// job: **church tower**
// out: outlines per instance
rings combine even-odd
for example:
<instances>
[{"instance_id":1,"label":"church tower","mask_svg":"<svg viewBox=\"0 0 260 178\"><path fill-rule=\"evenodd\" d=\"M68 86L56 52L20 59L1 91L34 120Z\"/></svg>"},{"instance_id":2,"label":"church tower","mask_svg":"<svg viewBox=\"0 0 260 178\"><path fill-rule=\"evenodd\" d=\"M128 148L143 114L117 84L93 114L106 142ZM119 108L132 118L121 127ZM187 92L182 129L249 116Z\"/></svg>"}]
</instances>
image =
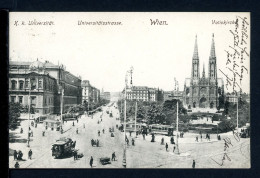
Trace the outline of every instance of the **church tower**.
<instances>
[{"instance_id":1,"label":"church tower","mask_svg":"<svg viewBox=\"0 0 260 178\"><path fill-rule=\"evenodd\" d=\"M197 41L197 34L196 36L194 50L192 61L192 68L191 79L196 83L197 83L200 77L199 62L198 48Z\"/></svg>"},{"instance_id":2,"label":"church tower","mask_svg":"<svg viewBox=\"0 0 260 178\"><path fill-rule=\"evenodd\" d=\"M217 70L216 61L215 48L214 37L214 33L212 36L211 50L210 53L209 62L209 66L208 70L209 68L208 74L209 74L208 76L211 82L214 80L217 80Z\"/></svg>"}]
</instances>

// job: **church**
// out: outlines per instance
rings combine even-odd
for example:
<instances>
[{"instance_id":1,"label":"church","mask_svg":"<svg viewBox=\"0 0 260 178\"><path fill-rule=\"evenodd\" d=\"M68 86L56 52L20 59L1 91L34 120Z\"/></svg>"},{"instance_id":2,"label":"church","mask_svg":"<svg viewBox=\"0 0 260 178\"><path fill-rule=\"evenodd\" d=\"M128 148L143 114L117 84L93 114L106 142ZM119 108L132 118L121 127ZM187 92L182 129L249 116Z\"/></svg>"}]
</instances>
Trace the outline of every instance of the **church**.
<instances>
[{"instance_id":1,"label":"church","mask_svg":"<svg viewBox=\"0 0 260 178\"><path fill-rule=\"evenodd\" d=\"M197 40L197 36L196 36L193 56L192 59L192 64L191 77L185 79L183 97L183 103L188 109L197 108L208 108L215 109L218 107L219 101L219 96L223 94L224 92L224 86L223 79L217 77L217 60L215 50L214 33L212 36L212 40L210 54L208 64L208 76L206 76L205 71L205 66L203 63L203 67L202 76L200 76L200 62L199 57Z\"/></svg>"}]
</instances>

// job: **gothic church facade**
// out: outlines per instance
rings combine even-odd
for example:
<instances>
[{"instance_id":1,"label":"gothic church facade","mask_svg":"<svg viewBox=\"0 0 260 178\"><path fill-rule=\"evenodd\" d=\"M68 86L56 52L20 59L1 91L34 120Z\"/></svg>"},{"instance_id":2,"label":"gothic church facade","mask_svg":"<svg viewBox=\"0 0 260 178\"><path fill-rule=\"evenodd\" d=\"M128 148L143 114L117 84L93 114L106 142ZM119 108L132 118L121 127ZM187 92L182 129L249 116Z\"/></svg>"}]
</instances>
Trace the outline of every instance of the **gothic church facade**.
<instances>
[{"instance_id":1,"label":"gothic church facade","mask_svg":"<svg viewBox=\"0 0 260 178\"><path fill-rule=\"evenodd\" d=\"M214 38L214 33L212 36L212 40L210 53L208 65L208 76L206 76L205 71L205 66L203 65L202 77L201 75L200 77L200 62L199 58L197 41L197 37L196 35L194 51L192 59L192 65L191 78L187 78L185 79L183 96L183 100L184 106L185 106L189 109L194 108L217 108L219 103L218 99L220 95L224 93L224 88L223 79L217 77L217 63L216 58Z\"/></svg>"}]
</instances>

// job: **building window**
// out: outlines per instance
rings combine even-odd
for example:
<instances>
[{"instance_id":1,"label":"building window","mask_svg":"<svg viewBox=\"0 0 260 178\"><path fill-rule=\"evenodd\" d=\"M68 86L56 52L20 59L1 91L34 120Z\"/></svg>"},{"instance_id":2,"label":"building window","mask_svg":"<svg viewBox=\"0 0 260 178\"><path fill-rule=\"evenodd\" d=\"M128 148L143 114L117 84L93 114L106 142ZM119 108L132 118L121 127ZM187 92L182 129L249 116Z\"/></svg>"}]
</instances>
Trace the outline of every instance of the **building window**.
<instances>
[{"instance_id":1,"label":"building window","mask_svg":"<svg viewBox=\"0 0 260 178\"><path fill-rule=\"evenodd\" d=\"M24 82L23 81L19 81L19 89L22 90L23 90L23 86Z\"/></svg>"},{"instance_id":2,"label":"building window","mask_svg":"<svg viewBox=\"0 0 260 178\"><path fill-rule=\"evenodd\" d=\"M42 88L42 81L40 79L38 83L38 88Z\"/></svg>"},{"instance_id":3,"label":"building window","mask_svg":"<svg viewBox=\"0 0 260 178\"><path fill-rule=\"evenodd\" d=\"M29 81L27 79L25 82L25 88L28 88L29 86Z\"/></svg>"},{"instance_id":4,"label":"building window","mask_svg":"<svg viewBox=\"0 0 260 178\"><path fill-rule=\"evenodd\" d=\"M19 103L22 104L23 102L23 96L19 96Z\"/></svg>"},{"instance_id":5,"label":"building window","mask_svg":"<svg viewBox=\"0 0 260 178\"><path fill-rule=\"evenodd\" d=\"M15 90L16 88L17 81L13 80L11 82L12 87L11 85L12 90Z\"/></svg>"},{"instance_id":6,"label":"building window","mask_svg":"<svg viewBox=\"0 0 260 178\"><path fill-rule=\"evenodd\" d=\"M11 96L11 102L13 102L14 104L16 97L17 96Z\"/></svg>"},{"instance_id":7,"label":"building window","mask_svg":"<svg viewBox=\"0 0 260 178\"><path fill-rule=\"evenodd\" d=\"M31 96L31 103L32 105L36 105L36 96Z\"/></svg>"}]
</instances>

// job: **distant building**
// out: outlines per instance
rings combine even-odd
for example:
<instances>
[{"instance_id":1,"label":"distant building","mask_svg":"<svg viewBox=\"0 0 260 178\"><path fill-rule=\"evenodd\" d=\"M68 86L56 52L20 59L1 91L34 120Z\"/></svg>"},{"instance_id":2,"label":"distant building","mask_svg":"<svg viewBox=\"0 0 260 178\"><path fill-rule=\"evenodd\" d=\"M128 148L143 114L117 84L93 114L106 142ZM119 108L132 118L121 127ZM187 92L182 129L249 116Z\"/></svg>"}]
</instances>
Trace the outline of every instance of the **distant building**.
<instances>
[{"instance_id":1,"label":"distant building","mask_svg":"<svg viewBox=\"0 0 260 178\"><path fill-rule=\"evenodd\" d=\"M110 92L104 92L104 91L100 94L100 98L102 98L109 101L111 100L111 96Z\"/></svg>"},{"instance_id":2,"label":"distant building","mask_svg":"<svg viewBox=\"0 0 260 178\"><path fill-rule=\"evenodd\" d=\"M81 81L80 77L77 77L65 70L65 67L61 65L56 65L46 60L44 64L38 60L34 62L27 62L9 61L9 94L11 102L19 102L25 106L29 104L28 99L30 89L28 88L31 83L31 103L37 113L43 114L54 113L60 113L61 92L61 88L64 89L63 104L63 111L70 106L79 104L81 100L81 87L80 85Z\"/></svg>"},{"instance_id":3,"label":"distant building","mask_svg":"<svg viewBox=\"0 0 260 178\"><path fill-rule=\"evenodd\" d=\"M96 88L90 84L89 80L83 80L81 85L82 91L82 104L87 103L96 103L100 101L100 90Z\"/></svg>"},{"instance_id":4,"label":"distant building","mask_svg":"<svg viewBox=\"0 0 260 178\"><path fill-rule=\"evenodd\" d=\"M235 93L227 93L226 96L226 101L230 102L231 103L236 104L237 102L237 98L239 97L240 98L245 101L249 103L250 103L250 95L245 93L239 94L241 93L238 93L238 97L237 96Z\"/></svg>"},{"instance_id":5,"label":"distant building","mask_svg":"<svg viewBox=\"0 0 260 178\"><path fill-rule=\"evenodd\" d=\"M149 88L146 86L132 86L132 87L126 89L127 94L126 98L129 100L146 101L152 101L156 102L158 99L158 90L155 88ZM124 95L124 90L123 93Z\"/></svg>"}]
</instances>

